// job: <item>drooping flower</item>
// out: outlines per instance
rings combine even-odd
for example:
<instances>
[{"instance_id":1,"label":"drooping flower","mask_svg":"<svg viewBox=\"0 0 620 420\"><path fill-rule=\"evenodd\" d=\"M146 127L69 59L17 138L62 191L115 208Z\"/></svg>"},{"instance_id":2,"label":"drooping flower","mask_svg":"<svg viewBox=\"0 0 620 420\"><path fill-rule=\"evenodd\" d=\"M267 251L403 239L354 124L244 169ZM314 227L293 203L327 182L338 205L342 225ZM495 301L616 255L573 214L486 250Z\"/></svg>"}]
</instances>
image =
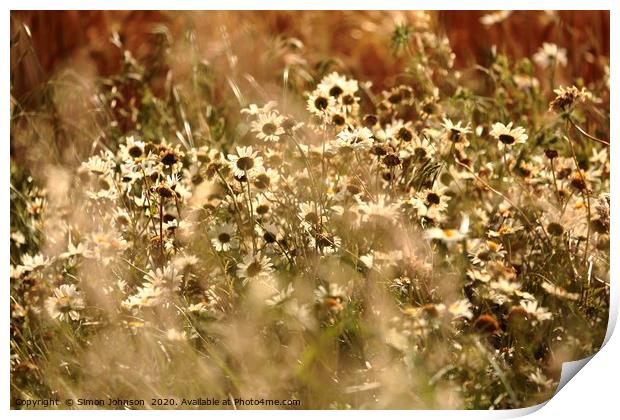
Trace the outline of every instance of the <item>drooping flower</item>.
<instances>
[{"instance_id":1,"label":"drooping flower","mask_svg":"<svg viewBox=\"0 0 620 420\"><path fill-rule=\"evenodd\" d=\"M462 145L466 147L469 143L466 136L472 132L470 124L463 126L461 121L459 121L455 124L449 118L444 118L442 125L445 131L445 136L450 142Z\"/></svg>"},{"instance_id":2,"label":"drooping flower","mask_svg":"<svg viewBox=\"0 0 620 420\"><path fill-rule=\"evenodd\" d=\"M549 110L561 113L569 111L575 104L584 102L592 96L584 87L580 90L574 86L568 87L560 87L554 90L556 97L551 102L549 106Z\"/></svg>"}]
</instances>

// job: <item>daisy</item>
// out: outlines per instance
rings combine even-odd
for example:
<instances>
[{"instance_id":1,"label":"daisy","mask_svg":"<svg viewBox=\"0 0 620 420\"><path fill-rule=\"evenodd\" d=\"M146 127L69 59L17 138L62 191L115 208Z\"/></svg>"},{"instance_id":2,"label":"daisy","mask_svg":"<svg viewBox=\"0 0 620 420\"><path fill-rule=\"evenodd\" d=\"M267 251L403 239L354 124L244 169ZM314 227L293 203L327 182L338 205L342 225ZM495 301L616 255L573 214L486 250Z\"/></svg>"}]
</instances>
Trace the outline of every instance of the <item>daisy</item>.
<instances>
[{"instance_id":1,"label":"daisy","mask_svg":"<svg viewBox=\"0 0 620 420\"><path fill-rule=\"evenodd\" d=\"M325 76L317 86L317 90L330 96L337 99L350 95L352 96L360 89L357 81L353 79L347 79L346 77L342 76L336 72L332 72L330 75Z\"/></svg>"},{"instance_id":2,"label":"daisy","mask_svg":"<svg viewBox=\"0 0 620 420\"><path fill-rule=\"evenodd\" d=\"M448 188L442 187L440 188L426 189L416 194L417 200L412 201L418 210L426 214L430 208L441 212L447 209L450 198L449 196L445 194Z\"/></svg>"},{"instance_id":3,"label":"daisy","mask_svg":"<svg viewBox=\"0 0 620 420\"><path fill-rule=\"evenodd\" d=\"M346 294L343 288L339 285L335 283L330 283L326 286L320 285L314 292L316 302L327 309L332 312L340 312L343 308L343 303L345 299Z\"/></svg>"},{"instance_id":4,"label":"daisy","mask_svg":"<svg viewBox=\"0 0 620 420\"><path fill-rule=\"evenodd\" d=\"M582 103L593 97L584 87L580 91L576 86L564 87L560 86L559 88L554 90L556 96L549 105L549 111L565 112L570 110L575 103Z\"/></svg>"},{"instance_id":5,"label":"daisy","mask_svg":"<svg viewBox=\"0 0 620 420\"><path fill-rule=\"evenodd\" d=\"M347 126L348 122L350 121L347 117L345 113L340 110L332 109L331 108L328 112L330 122L336 127L341 129Z\"/></svg>"},{"instance_id":6,"label":"daisy","mask_svg":"<svg viewBox=\"0 0 620 420\"><path fill-rule=\"evenodd\" d=\"M92 233L86 241L86 246L91 252L89 256L102 261L106 265L111 262L116 254L129 248L130 244L115 231L101 231Z\"/></svg>"},{"instance_id":7,"label":"daisy","mask_svg":"<svg viewBox=\"0 0 620 420\"><path fill-rule=\"evenodd\" d=\"M95 175L106 175L110 173L115 164L107 155L108 159L103 159L99 156L91 156L86 163L82 163L82 167L86 169Z\"/></svg>"},{"instance_id":8,"label":"daisy","mask_svg":"<svg viewBox=\"0 0 620 420\"><path fill-rule=\"evenodd\" d=\"M306 102L306 109L312 114L319 117L324 117L329 113L329 109L333 108L336 104L336 100L332 97L326 94L319 91L315 91L308 95Z\"/></svg>"},{"instance_id":9,"label":"daisy","mask_svg":"<svg viewBox=\"0 0 620 420\"><path fill-rule=\"evenodd\" d=\"M426 98L421 102L420 107L420 116L424 119L430 118L434 115L440 115L442 111L442 107L440 103L440 99L437 93Z\"/></svg>"},{"instance_id":10,"label":"daisy","mask_svg":"<svg viewBox=\"0 0 620 420\"><path fill-rule=\"evenodd\" d=\"M463 300L458 300L454 302L448 306L448 312L455 318L463 318L470 319L474 316L471 310L472 306L468 299L461 299Z\"/></svg>"},{"instance_id":11,"label":"daisy","mask_svg":"<svg viewBox=\"0 0 620 420\"><path fill-rule=\"evenodd\" d=\"M251 123L252 130L256 133L258 138L263 140L266 142L277 142L285 132L284 128L281 127L284 118L275 112L264 113L259 114L257 119Z\"/></svg>"},{"instance_id":12,"label":"daisy","mask_svg":"<svg viewBox=\"0 0 620 420\"><path fill-rule=\"evenodd\" d=\"M394 87L388 91L382 91L383 101L390 105L387 106L390 107L401 105L408 105L412 104L413 96L413 91L411 87L402 85Z\"/></svg>"},{"instance_id":13,"label":"daisy","mask_svg":"<svg viewBox=\"0 0 620 420\"><path fill-rule=\"evenodd\" d=\"M388 153L390 154L385 155L382 160L383 164L387 166L385 167L391 168L395 167L401 164L401 160L399 156L393 153Z\"/></svg>"},{"instance_id":14,"label":"daisy","mask_svg":"<svg viewBox=\"0 0 620 420\"><path fill-rule=\"evenodd\" d=\"M120 145L119 154L122 160L132 160L137 159L144 155L145 145L144 141L137 140L132 136L130 136L125 139L125 143Z\"/></svg>"},{"instance_id":15,"label":"daisy","mask_svg":"<svg viewBox=\"0 0 620 420\"><path fill-rule=\"evenodd\" d=\"M179 271L183 271L189 268L196 266L200 262L199 258L194 255L188 254L187 255L183 254L178 254L175 258L173 262L175 269Z\"/></svg>"},{"instance_id":16,"label":"daisy","mask_svg":"<svg viewBox=\"0 0 620 420\"><path fill-rule=\"evenodd\" d=\"M487 232L488 237L493 238L499 238L505 236L512 235L519 231L523 230L523 226L519 225L519 222L514 219L510 218L503 221L503 222L497 230L489 229Z\"/></svg>"},{"instance_id":17,"label":"daisy","mask_svg":"<svg viewBox=\"0 0 620 420\"><path fill-rule=\"evenodd\" d=\"M520 127L512 128L512 122L507 125L498 122L493 124L490 133L490 135L499 141L499 149L501 150L506 147L516 144L521 144L525 143L528 138L524 128Z\"/></svg>"},{"instance_id":18,"label":"daisy","mask_svg":"<svg viewBox=\"0 0 620 420\"><path fill-rule=\"evenodd\" d=\"M466 136L472 132L469 123L465 126L461 126L462 122L460 121L455 124L448 118L444 118L442 126L444 129L445 135L448 140L454 143L460 144L464 146L469 146Z\"/></svg>"},{"instance_id":19,"label":"daisy","mask_svg":"<svg viewBox=\"0 0 620 420\"><path fill-rule=\"evenodd\" d=\"M176 168L184 156L184 154L177 145L173 148L165 145L160 146L158 158L160 163L167 167L171 167Z\"/></svg>"},{"instance_id":20,"label":"daisy","mask_svg":"<svg viewBox=\"0 0 620 420\"><path fill-rule=\"evenodd\" d=\"M470 249L469 255L473 264L476 265L484 265L488 261L500 258L504 258L506 254L502 244L491 240L476 240L468 244L468 249Z\"/></svg>"},{"instance_id":21,"label":"daisy","mask_svg":"<svg viewBox=\"0 0 620 420\"><path fill-rule=\"evenodd\" d=\"M419 136L415 136L412 142L408 143L399 151L399 155L401 159L406 159L411 157L420 160L425 159L429 159L433 155L434 149L428 138L424 136L420 137Z\"/></svg>"},{"instance_id":22,"label":"daisy","mask_svg":"<svg viewBox=\"0 0 620 420\"><path fill-rule=\"evenodd\" d=\"M255 256L248 255L242 259L244 261L238 264L236 273L239 278L244 279L244 282L251 280L264 278L269 276L274 270L273 265L268 256L255 255Z\"/></svg>"},{"instance_id":23,"label":"daisy","mask_svg":"<svg viewBox=\"0 0 620 420\"><path fill-rule=\"evenodd\" d=\"M258 194L254 200L253 198L253 207L256 214L260 218L266 219L270 216L272 209L272 202L267 198L266 194Z\"/></svg>"},{"instance_id":24,"label":"daisy","mask_svg":"<svg viewBox=\"0 0 620 420\"><path fill-rule=\"evenodd\" d=\"M490 287L495 290L509 295L513 293L521 288L521 284L517 282L507 280L501 277L498 281L494 281L490 283Z\"/></svg>"},{"instance_id":25,"label":"daisy","mask_svg":"<svg viewBox=\"0 0 620 420\"><path fill-rule=\"evenodd\" d=\"M379 195L376 199L376 201L367 202L359 201L359 211L362 216L362 220L365 222L372 221L381 221L392 222L398 219L399 212L399 208L398 204L394 203L385 195Z\"/></svg>"},{"instance_id":26,"label":"daisy","mask_svg":"<svg viewBox=\"0 0 620 420\"><path fill-rule=\"evenodd\" d=\"M122 306L129 309L147 307L152 307L159 306L164 300L165 290L158 286L152 283L145 283L140 287L138 288L137 293L128 297L127 299L122 302Z\"/></svg>"},{"instance_id":27,"label":"daisy","mask_svg":"<svg viewBox=\"0 0 620 420\"><path fill-rule=\"evenodd\" d=\"M466 236L458 230L454 229L429 228L425 232L427 238L432 239L439 240L447 243L460 241L466 238Z\"/></svg>"},{"instance_id":28,"label":"daisy","mask_svg":"<svg viewBox=\"0 0 620 420\"><path fill-rule=\"evenodd\" d=\"M558 237L563 235L565 231L564 226L560 223L555 221L551 221L551 222L547 224L546 230L549 235Z\"/></svg>"},{"instance_id":29,"label":"daisy","mask_svg":"<svg viewBox=\"0 0 620 420\"><path fill-rule=\"evenodd\" d=\"M77 291L76 285L63 285L53 290L53 295L46 300L45 304L48 314L54 319L61 321L67 321L71 320L76 321L80 319L80 312L85 306L81 293Z\"/></svg>"},{"instance_id":30,"label":"daisy","mask_svg":"<svg viewBox=\"0 0 620 420\"><path fill-rule=\"evenodd\" d=\"M298 216L302 224L307 230L317 225L321 222L321 218L317 212L317 207L313 203L305 202L299 205Z\"/></svg>"},{"instance_id":31,"label":"daisy","mask_svg":"<svg viewBox=\"0 0 620 420\"><path fill-rule=\"evenodd\" d=\"M25 244L26 242L26 238L22 232L18 231L15 231L10 234L11 241L12 241L19 247Z\"/></svg>"},{"instance_id":32,"label":"daisy","mask_svg":"<svg viewBox=\"0 0 620 420\"><path fill-rule=\"evenodd\" d=\"M468 278L472 281L478 281L484 283L488 283L491 281L491 277L490 273L486 270L482 269L483 270L473 269L469 269L466 274Z\"/></svg>"},{"instance_id":33,"label":"daisy","mask_svg":"<svg viewBox=\"0 0 620 420\"><path fill-rule=\"evenodd\" d=\"M389 123L383 128L376 130L375 134L374 136L376 140L383 142L390 142L396 139L398 131L404 125L402 120L396 120Z\"/></svg>"},{"instance_id":34,"label":"daisy","mask_svg":"<svg viewBox=\"0 0 620 420\"><path fill-rule=\"evenodd\" d=\"M556 45L557 44L544 42L538 51L534 54L533 59L538 65L544 69L554 65L567 66L567 60L566 49L560 48Z\"/></svg>"},{"instance_id":35,"label":"daisy","mask_svg":"<svg viewBox=\"0 0 620 420\"><path fill-rule=\"evenodd\" d=\"M24 254L21 259L23 265L19 266L23 272L27 272L34 271L41 269L47 266L50 261L47 257L46 259L42 254L37 254L33 256L28 254Z\"/></svg>"},{"instance_id":36,"label":"daisy","mask_svg":"<svg viewBox=\"0 0 620 420\"><path fill-rule=\"evenodd\" d=\"M275 186L280 177L279 173L273 169L269 168L256 173L253 180L253 184L257 189L262 190L267 190Z\"/></svg>"},{"instance_id":37,"label":"daisy","mask_svg":"<svg viewBox=\"0 0 620 420\"><path fill-rule=\"evenodd\" d=\"M143 276L144 280L151 283L156 286L160 287L164 287L175 288L180 284L183 276L181 272L178 270L174 264L170 264L161 268L156 268L155 270L151 270Z\"/></svg>"},{"instance_id":38,"label":"daisy","mask_svg":"<svg viewBox=\"0 0 620 420\"><path fill-rule=\"evenodd\" d=\"M481 23L486 26L491 26L495 24L503 22L505 20L512 14L512 10L502 10L483 15L480 19Z\"/></svg>"},{"instance_id":39,"label":"daisy","mask_svg":"<svg viewBox=\"0 0 620 420\"><path fill-rule=\"evenodd\" d=\"M417 137L412 128L410 127L411 123L407 121L407 123L401 126L396 132L396 136L395 136L399 141L407 143L411 141Z\"/></svg>"},{"instance_id":40,"label":"daisy","mask_svg":"<svg viewBox=\"0 0 620 420\"><path fill-rule=\"evenodd\" d=\"M561 287L553 284L547 281L545 281L540 285L546 292L556 297L561 299L574 300L579 300L580 296L578 293L572 293L567 291Z\"/></svg>"},{"instance_id":41,"label":"daisy","mask_svg":"<svg viewBox=\"0 0 620 420\"><path fill-rule=\"evenodd\" d=\"M190 304L187 309L190 312L199 314L203 313L207 311L207 305L203 302L199 302L195 304Z\"/></svg>"},{"instance_id":42,"label":"daisy","mask_svg":"<svg viewBox=\"0 0 620 420\"><path fill-rule=\"evenodd\" d=\"M262 157L258 156L258 152L254 151L251 146L244 147L240 146L236 148L237 154L228 154L228 158L234 175L240 178L244 177L247 174L254 174L262 169Z\"/></svg>"},{"instance_id":43,"label":"daisy","mask_svg":"<svg viewBox=\"0 0 620 420\"><path fill-rule=\"evenodd\" d=\"M271 222L267 222L257 226L256 231L265 242L267 244L272 244L278 242L282 240L282 233L280 227L275 224Z\"/></svg>"},{"instance_id":44,"label":"daisy","mask_svg":"<svg viewBox=\"0 0 620 420\"><path fill-rule=\"evenodd\" d=\"M528 312L526 313L533 315L537 319L541 321L548 320L552 319L553 314L547 310L549 309L539 306L538 302L534 300L522 300L519 305L524 308Z\"/></svg>"},{"instance_id":45,"label":"daisy","mask_svg":"<svg viewBox=\"0 0 620 420\"><path fill-rule=\"evenodd\" d=\"M211 231L211 242L216 251L221 252L226 252L232 249L235 249L239 247L239 240L236 235L236 231L235 227L231 224L227 223L222 224Z\"/></svg>"},{"instance_id":46,"label":"daisy","mask_svg":"<svg viewBox=\"0 0 620 420\"><path fill-rule=\"evenodd\" d=\"M261 114L268 113L277 106L277 102L273 101L270 101L262 107L257 106L259 105L253 104L249 104L249 106L240 110L242 114L247 114L251 116L255 116Z\"/></svg>"},{"instance_id":47,"label":"daisy","mask_svg":"<svg viewBox=\"0 0 620 420\"><path fill-rule=\"evenodd\" d=\"M153 187L153 189L160 197L165 198L172 198L177 196L171 184L167 180L163 179L159 179Z\"/></svg>"},{"instance_id":48,"label":"daisy","mask_svg":"<svg viewBox=\"0 0 620 420\"><path fill-rule=\"evenodd\" d=\"M275 307L284 303L291 298L294 292L294 288L292 284L293 283L289 283L286 289L279 291L274 295L266 300L266 305L270 307Z\"/></svg>"},{"instance_id":49,"label":"daisy","mask_svg":"<svg viewBox=\"0 0 620 420\"><path fill-rule=\"evenodd\" d=\"M185 332L186 331L180 331L175 328L171 328L166 331L166 339L173 342L182 342L187 340L187 336Z\"/></svg>"},{"instance_id":50,"label":"daisy","mask_svg":"<svg viewBox=\"0 0 620 420\"><path fill-rule=\"evenodd\" d=\"M39 215L44 213L47 207L47 201L45 198L41 197L37 197L32 200L33 201L28 202L27 206L27 210L29 214L35 215Z\"/></svg>"},{"instance_id":51,"label":"daisy","mask_svg":"<svg viewBox=\"0 0 620 420\"><path fill-rule=\"evenodd\" d=\"M79 242L77 246L76 246L70 241L69 240L68 248L66 252L60 254L58 258L65 259L69 258L73 256L79 256L84 255L88 257L90 254L83 244Z\"/></svg>"},{"instance_id":52,"label":"daisy","mask_svg":"<svg viewBox=\"0 0 620 420\"><path fill-rule=\"evenodd\" d=\"M534 77L527 74L514 74L513 77L513 81L517 87L523 90L527 90L539 87L540 84L537 78Z\"/></svg>"},{"instance_id":53,"label":"daisy","mask_svg":"<svg viewBox=\"0 0 620 420\"><path fill-rule=\"evenodd\" d=\"M312 248L321 248L324 254L332 254L338 251L341 245L341 239L337 236L331 234L325 233L318 233L318 234L310 236L309 247Z\"/></svg>"},{"instance_id":54,"label":"daisy","mask_svg":"<svg viewBox=\"0 0 620 420\"><path fill-rule=\"evenodd\" d=\"M337 138L334 143L336 150L347 151L352 151L367 150L373 145L372 132L365 127L349 130L344 130L338 133Z\"/></svg>"},{"instance_id":55,"label":"daisy","mask_svg":"<svg viewBox=\"0 0 620 420\"><path fill-rule=\"evenodd\" d=\"M324 98L326 97L335 101L333 105L326 108L328 114L333 115L341 112L345 115L349 115L356 114L359 109L359 98L354 95L359 89L359 85L357 81L353 79L349 79L334 72L322 79L314 93L319 95L318 98Z\"/></svg>"}]
</instances>

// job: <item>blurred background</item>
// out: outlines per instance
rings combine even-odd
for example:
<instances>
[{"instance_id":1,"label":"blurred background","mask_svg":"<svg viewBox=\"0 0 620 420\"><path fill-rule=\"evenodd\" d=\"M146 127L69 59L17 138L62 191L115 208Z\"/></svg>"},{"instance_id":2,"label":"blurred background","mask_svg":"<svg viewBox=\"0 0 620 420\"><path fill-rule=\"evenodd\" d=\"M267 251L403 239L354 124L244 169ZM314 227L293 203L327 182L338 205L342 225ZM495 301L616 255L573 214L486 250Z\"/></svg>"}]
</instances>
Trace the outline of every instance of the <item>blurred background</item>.
<instances>
[{"instance_id":1,"label":"blurred background","mask_svg":"<svg viewBox=\"0 0 620 420\"><path fill-rule=\"evenodd\" d=\"M415 86L410 70L420 65L430 71L441 96L453 94L445 82L447 72L461 71L470 88L485 96L485 76L474 67L478 64L487 68L494 62L493 53L504 53L511 65L537 78L541 85L573 85L591 87L604 81L609 69L609 11L206 11L15 11L11 13L11 160L36 172L42 160L75 165L92 152L95 143L106 144L119 135L135 132L148 137L161 137L175 132L187 118L192 127L221 128L221 141L236 137L234 117L243 104L276 100L282 104L287 98L300 98L327 72L336 71L373 84L369 91L375 94L400 82ZM566 50L566 63L550 71L526 60L522 67L520 58L531 59L546 41ZM162 113L170 113L168 118L175 121L170 132L149 133L143 130L149 117L162 121ZM444 55L440 63L425 63L417 52L428 49ZM184 116L175 112L180 101L184 103Z\"/></svg>"},{"instance_id":2,"label":"blurred background","mask_svg":"<svg viewBox=\"0 0 620 420\"><path fill-rule=\"evenodd\" d=\"M389 44L395 24L405 22L433 27L436 32L447 36L456 55L456 68L485 62L492 46L514 58L529 57L545 42L553 42L567 50L568 62L566 78L584 77L585 81L599 78L602 66L596 61L609 56L609 11L520 11L492 15L490 11L303 11L220 11L186 12L146 11L25 11L11 13L12 37L26 26L31 34L32 45L22 44L11 53L13 95L19 100L35 87L68 66L85 73L105 76L116 73L121 65L120 52L109 40L115 31L125 47L141 62L147 63L156 54L159 43L157 34L164 30L169 40L177 40L191 29L201 53L209 61L223 52L222 30L233 44L249 32L260 34L268 42L276 37L295 38L304 44L308 60L330 58L342 61L358 78L371 80L379 87L403 65L397 56L384 47Z\"/></svg>"}]
</instances>

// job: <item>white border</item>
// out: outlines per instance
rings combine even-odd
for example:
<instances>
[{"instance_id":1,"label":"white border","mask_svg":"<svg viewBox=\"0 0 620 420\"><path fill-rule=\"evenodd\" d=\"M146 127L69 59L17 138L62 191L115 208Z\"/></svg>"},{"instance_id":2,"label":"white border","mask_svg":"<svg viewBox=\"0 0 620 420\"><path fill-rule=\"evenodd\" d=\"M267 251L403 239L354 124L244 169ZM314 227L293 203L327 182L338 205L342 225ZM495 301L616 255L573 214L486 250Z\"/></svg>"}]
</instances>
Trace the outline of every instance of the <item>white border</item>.
<instances>
[{"instance_id":1,"label":"white border","mask_svg":"<svg viewBox=\"0 0 620 420\"><path fill-rule=\"evenodd\" d=\"M287 418L291 415L302 419L329 416L379 416L386 415L391 417L424 419L428 418L451 419L456 416L467 419L502 418L511 418L535 412L530 418L545 419L592 415L599 418L609 418L617 405L617 387L620 371L619 365L620 340L612 334L617 317L620 288L617 283L617 265L612 263L611 272L612 277L610 320L605 347L591 359L590 367L579 374L578 379L571 381L546 404L526 409L490 412L486 411L366 411L338 412L309 410L260 412L250 411L231 412L179 411L172 413L160 411L113 412L116 417L167 418L172 415L203 419L208 416L252 418L257 415L268 415L275 418ZM425 9L438 10L462 9L463 2L442 0L410 2L400 1L388 1L376 2L345 0L338 1L318 0L303 4L281 1L253 2L234 0L213 4L197 1L176 2L156 0L141 2L122 0L94 1L89 2L70 0L50 1L29 1L11 2L4 9L2 24L4 45L9 46L10 9L22 10L31 9L81 10L92 9L162 9L197 10L207 8L215 10L240 10L253 8L286 10L291 9L308 10L312 9L361 10L383 9L388 10ZM490 5L499 9L580 10L611 9L611 76L613 93L611 104L612 116L618 116L618 102L615 95L618 63L617 56L612 46L617 45L617 18L612 1L591 0L587 2L566 1L519 1L487 2L479 0L468 1L466 10L488 9ZM10 211L9 188L9 77L9 48L5 53L6 61L2 71L4 81L0 98L4 98L4 117L0 122L5 139L2 143L5 153L1 154L2 163L0 177L5 199L0 209L3 222L0 229L2 256L1 266L8 282L9 262L9 221ZM1 289L2 301L5 305L5 320L2 324L4 349L2 357L2 388L1 409L12 417L25 418L44 416L51 418L109 418L112 413L108 411L9 411L9 323L5 321L9 316L9 289L8 284ZM616 205L612 203L611 255L620 256L618 245L620 229L615 221L619 216ZM617 146L611 146L611 161L616 162L620 159ZM611 197L619 197L618 182L611 182ZM611 133L617 133L618 125L612 117L611 122Z\"/></svg>"}]
</instances>

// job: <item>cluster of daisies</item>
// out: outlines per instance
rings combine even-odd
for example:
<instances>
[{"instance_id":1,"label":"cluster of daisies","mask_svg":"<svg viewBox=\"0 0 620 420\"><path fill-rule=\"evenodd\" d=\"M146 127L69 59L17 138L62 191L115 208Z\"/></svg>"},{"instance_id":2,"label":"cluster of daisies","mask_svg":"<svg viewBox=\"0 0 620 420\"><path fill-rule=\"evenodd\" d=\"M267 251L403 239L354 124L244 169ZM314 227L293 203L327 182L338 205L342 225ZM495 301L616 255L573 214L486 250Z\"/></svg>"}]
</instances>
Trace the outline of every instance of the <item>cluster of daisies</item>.
<instances>
[{"instance_id":1,"label":"cluster of daisies","mask_svg":"<svg viewBox=\"0 0 620 420\"><path fill-rule=\"evenodd\" d=\"M397 85L379 93L372 86L334 72L327 74L299 100L300 109L284 108L274 101L241 108L238 141L232 144L194 144L192 137L150 138L132 132L87 158L72 176L66 197L52 199L30 179L15 193L14 204L25 216L11 234L12 323L16 332L36 322L69 326L92 335L109 323L136 336L153 327L170 340L201 341L213 323L235 325L239 311L249 310L305 337L307 347L324 330L340 343L339 352L350 351L361 362L349 371L333 373L331 386L350 386L346 378L362 382L364 392L381 394L383 373L394 367L426 379L427 386L457 387L465 407L517 407L550 394L557 379L558 352L575 356L595 350L605 332L609 275L609 144L581 127L580 106L601 102L593 92L575 87L559 88L546 103L535 123L528 118L533 102L519 116L506 105L505 95L546 96L533 76L498 81L485 106L465 87L448 92L435 86L427 68L419 71L417 83ZM546 44L533 59L543 67L566 64L565 52ZM16 354L15 365L25 362Z\"/></svg>"}]
</instances>

